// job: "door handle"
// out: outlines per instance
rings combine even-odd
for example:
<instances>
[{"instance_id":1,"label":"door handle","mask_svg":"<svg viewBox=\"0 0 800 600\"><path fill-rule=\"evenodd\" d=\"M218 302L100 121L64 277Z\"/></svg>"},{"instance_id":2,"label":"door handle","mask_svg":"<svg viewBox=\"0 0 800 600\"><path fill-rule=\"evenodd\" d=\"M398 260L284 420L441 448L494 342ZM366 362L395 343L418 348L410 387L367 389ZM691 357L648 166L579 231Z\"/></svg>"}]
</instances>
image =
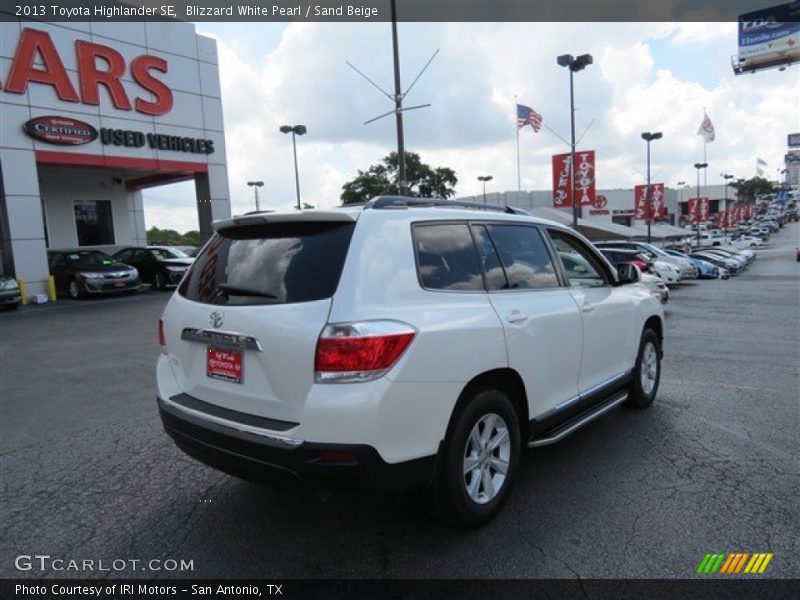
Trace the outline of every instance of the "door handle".
<instances>
[{"instance_id":1,"label":"door handle","mask_svg":"<svg viewBox=\"0 0 800 600\"><path fill-rule=\"evenodd\" d=\"M508 315L507 320L510 323L516 323L525 321L528 318L526 314L516 310L514 310Z\"/></svg>"},{"instance_id":2,"label":"door handle","mask_svg":"<svg viewBox=\"0 0 800 600\"><path fill-rule=\"evenodd\" d=\"M594 306L588 302L584 302L581 307L581 311L585 313L588 313L593 311L594 310Z\"/></svg>"}]
</instances>

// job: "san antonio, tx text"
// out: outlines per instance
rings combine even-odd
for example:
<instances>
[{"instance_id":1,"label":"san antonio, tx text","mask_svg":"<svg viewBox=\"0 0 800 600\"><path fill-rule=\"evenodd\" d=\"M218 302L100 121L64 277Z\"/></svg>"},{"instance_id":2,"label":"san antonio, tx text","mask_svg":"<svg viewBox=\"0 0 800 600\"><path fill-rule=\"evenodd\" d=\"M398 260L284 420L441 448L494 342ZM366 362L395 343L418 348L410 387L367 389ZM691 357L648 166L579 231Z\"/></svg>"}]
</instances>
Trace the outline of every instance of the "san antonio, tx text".
<instances>
[{"instance_id":1,"label":"san antonio, tx text","mask_svg":"<svg viewBox=\"0 0 800 600\"><path fill-rule=\"evenodd\" d=\"M282 595L282 585L273 584L255 585L222 585L212 586L192 585L185 588L169 585L120 584L102 585L75 585L53 584L48 586L15 584L15 596L43 596L47 595L72 597L93 596L98 598L102 596L127 595L135 596L150 595L167 596L176 595L180 592L203 596L222 595L243 596Z\"/></svg>"}]
</instances>

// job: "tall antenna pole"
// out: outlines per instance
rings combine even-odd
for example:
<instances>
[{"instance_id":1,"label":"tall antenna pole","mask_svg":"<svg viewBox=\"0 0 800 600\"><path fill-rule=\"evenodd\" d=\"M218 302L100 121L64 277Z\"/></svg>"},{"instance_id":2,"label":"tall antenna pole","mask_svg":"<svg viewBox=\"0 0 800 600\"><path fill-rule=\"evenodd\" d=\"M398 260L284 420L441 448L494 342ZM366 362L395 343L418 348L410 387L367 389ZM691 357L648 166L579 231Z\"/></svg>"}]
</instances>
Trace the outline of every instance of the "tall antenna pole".
<instances>
[{"instance_id":1,"label":"tall antenna pole","mask_svg":"<svg viewBox=\"0 0 800 600\"><path fill-rule=\"evenodd\" d=\"M398 185L400 194L405 193L406 187L406 171L404 141L403 120L402 105L403 95L401 91L399 56L397 28L396 0L391 0L392 35L393 51L394 74L396 115L398 167Z\"/></svg>"},{"instance_id":2,"label":"tall antenna pole","mask_svg":"<svg viewBox=\"0 0 800 600\"><path fill-rule=\"evenodd\" d=\"M518 111L518 104L517 95L514 95L514 108L515 114L514 123L516 134L517 167L518 192L521 192L521 179L520 156L519 136Z\"/></svg>"}]
</instances>

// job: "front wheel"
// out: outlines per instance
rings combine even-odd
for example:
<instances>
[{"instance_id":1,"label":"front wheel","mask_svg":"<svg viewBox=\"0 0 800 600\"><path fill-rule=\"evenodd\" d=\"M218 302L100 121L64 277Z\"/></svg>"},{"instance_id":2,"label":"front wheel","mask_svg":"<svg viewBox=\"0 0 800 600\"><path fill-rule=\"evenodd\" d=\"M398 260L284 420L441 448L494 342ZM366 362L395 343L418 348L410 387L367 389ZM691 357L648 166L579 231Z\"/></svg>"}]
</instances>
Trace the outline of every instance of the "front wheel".
<instances>
[{"instance_id":1,"label":"front wheel","mask_svg":"<svg viewBox=\"0 0 800 600\"><path fill-rule=\"evenodd\" d=\"M660 341L656 333L651 329L645 329L642 335L633 374L633 379L629 387L628 399L624 402L626 406L634 408L644 408L652 404L657 392L660 380L661 368L661 358Z\"/></svg>"},{"instance_id":2,"label":"front wheel","mask_svg":"<svg viewBox=\"0 0 800 600\"><path fill-rule=\"evenodd\" d=\"M160 271L155 272L154 287L159 290L165 290L167 287L167 279L165 274Z\"/></svg>"},{"instance_id":3,"label":"front wheel","mask_svg":"<svg viewBox=\"0 0 800 600\"><path fill-rule=\"evenodd\" d=\"M75 299L80 299L84 294L80 284L76 279L70 279L68 286L68 291L70 298Z\"/></svg>"},{"instance_id":4,"label":"front wheel","mask_svg":"<svg viewBox=\"0 0 800 600\"><path fill-rule=\"evenodd\" d=\"M476 527L489 521L499 513L509 496L518 466L521 444L518 417L509 398L499 390L481 388L472 392L472 396L457 416L445 441L438 482L437 497L440 509L449 517L466 526Z\"/></svg>"}]
</instances>

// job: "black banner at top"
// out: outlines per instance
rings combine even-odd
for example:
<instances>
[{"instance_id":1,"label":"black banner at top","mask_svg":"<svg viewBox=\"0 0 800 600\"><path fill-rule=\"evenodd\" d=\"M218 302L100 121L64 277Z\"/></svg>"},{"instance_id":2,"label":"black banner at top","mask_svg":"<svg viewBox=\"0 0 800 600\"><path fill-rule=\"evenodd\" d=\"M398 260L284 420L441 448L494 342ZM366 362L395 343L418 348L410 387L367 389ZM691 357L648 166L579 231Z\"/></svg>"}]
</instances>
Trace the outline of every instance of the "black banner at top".
<instances>
[{"instance_id":1,"label":"black banner at top","mask_svg":"<svg viewBox=\"0 0 800 600\"><path fill-rule=\"evenodd\" d=\"M4 0L0 9L0 21L22 18L56 22L79 21L150 21L275 22L307 21L324 22L371 22L391 20L391 0L225 0L13 0ZM741 14L766 8L781 2L758 0L396 0L397 20L403 22L655 22L659 21L702 22L735 22ZM793 10L794 19L798 19L798 10ZM800 5L796 0L792 5Z\"/></svg>"}]
</instances>

